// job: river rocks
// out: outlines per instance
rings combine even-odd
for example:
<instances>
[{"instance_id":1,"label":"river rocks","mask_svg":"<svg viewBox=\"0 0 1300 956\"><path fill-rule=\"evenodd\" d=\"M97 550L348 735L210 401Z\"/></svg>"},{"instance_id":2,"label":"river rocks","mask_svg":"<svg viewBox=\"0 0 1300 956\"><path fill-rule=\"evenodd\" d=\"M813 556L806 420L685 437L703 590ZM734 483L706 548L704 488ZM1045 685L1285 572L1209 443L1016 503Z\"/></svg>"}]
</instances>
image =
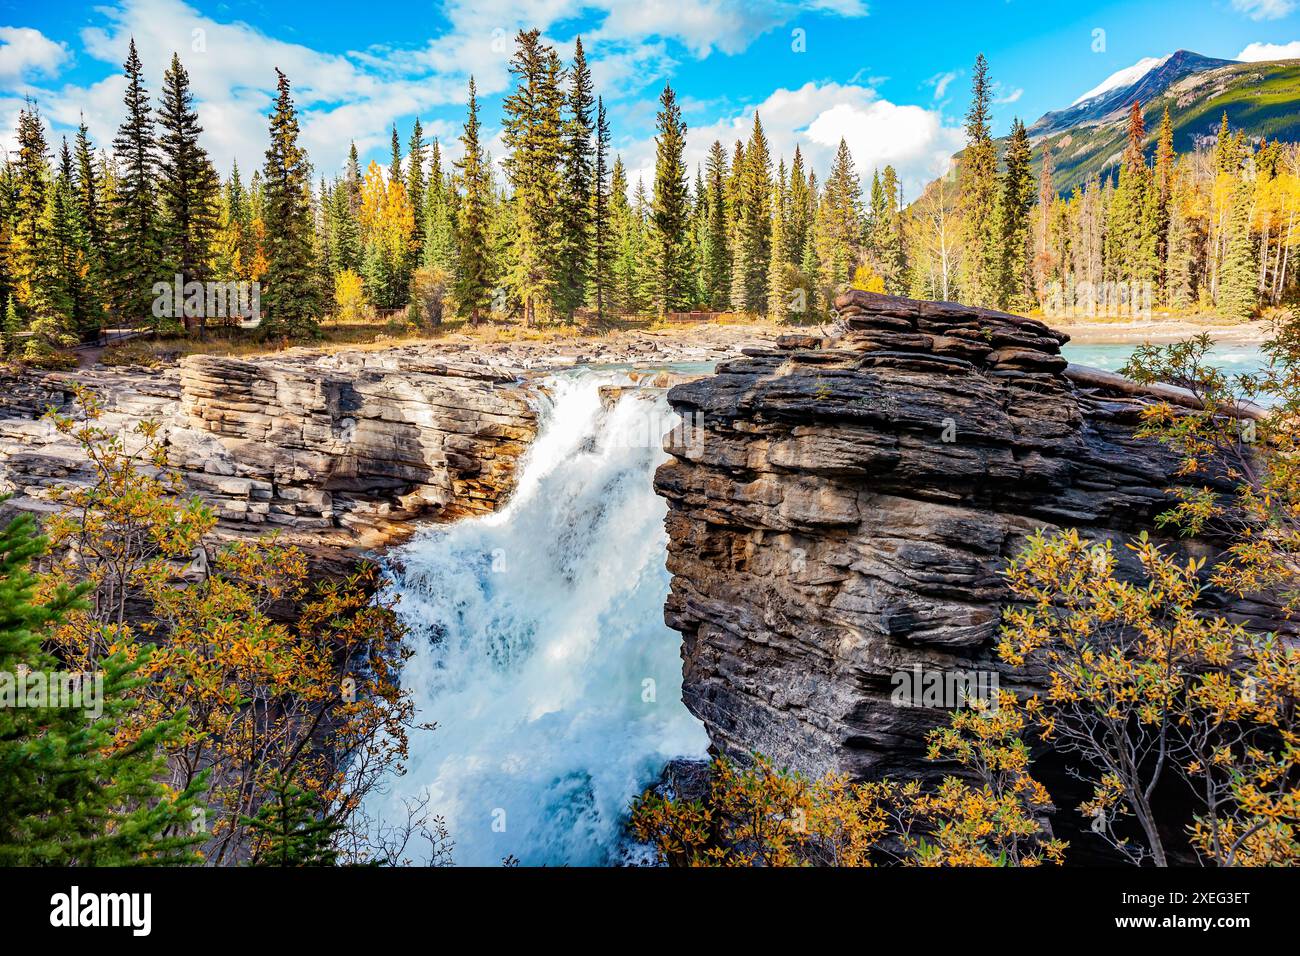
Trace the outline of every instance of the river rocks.
<instances>
[{"instance_id":1,"label":"river rocks","mask_svg":"<svg viewBox=\"0 0 1300 956\"><path fill-rule=\"evenodd\" d=\"M1176 464L1166 449L1134 437L1144 397L1071 382L1059 347L1068 339L1032 318L853 291L837 300L839 319L833 332L817 339L795 334L719 366L715 375L677 386L668 393L673 407L694 426L694 435L673 432L664 445L674 455L656 474L656 489L668 501L669 569L673 576L665 620L683 635L684 700L706 726L715 747L736 756L759 750L783 765L816 774L836 769L861 777L900 772L928 777L944 770L923 760L924 731L946 721L945 710L892 706L893 674L912 669L999 671L992 647L1008 595L998 571L1036 529L1078 526L1094 537L1120 540L1146 526L1167 503ZM1272 607L1212 597L1227 615L1253 625L1274 624ZM1002 670L1002 686L1028 689L1034 683Z\"/></svg>"}]
</instances>

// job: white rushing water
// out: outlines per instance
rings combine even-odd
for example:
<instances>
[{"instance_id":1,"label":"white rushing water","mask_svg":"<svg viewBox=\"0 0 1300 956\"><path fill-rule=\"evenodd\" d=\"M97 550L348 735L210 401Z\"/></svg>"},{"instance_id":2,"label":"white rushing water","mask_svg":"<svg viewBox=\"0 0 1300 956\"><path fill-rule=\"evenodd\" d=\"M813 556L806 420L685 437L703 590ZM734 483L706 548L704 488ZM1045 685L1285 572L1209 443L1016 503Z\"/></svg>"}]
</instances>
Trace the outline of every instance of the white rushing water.
<instances>
[{"instance_id":1,"label":"white rushing water","mask_svg":"<svg viewBox=\"0 0 1300 956\"><path fill-rule=\"evenodd\" d=\"M405 820L404 799L428 795L430 812L445 815L458 865L497 865L509 854L525 865L596 865L613 862L619 850L627 806L673 756L703 756L707 740L702 727L681 702L680 636L663 624L663 603L667 593L665 505L652 489L653 470L665 457L659 438L676 420L663 399L628 392L609 410L602 408L598 386L619 381L618 374L581 373L555 380L535 442L522 462L518 486L508 505L492 515L425 531L397 553L391 586L415 653L403 670L402 684L414 691L418 722L437 722L436 731L413 734L408 773L369 801L368 811L391 820Z\"/></svg>"}]
</instances>

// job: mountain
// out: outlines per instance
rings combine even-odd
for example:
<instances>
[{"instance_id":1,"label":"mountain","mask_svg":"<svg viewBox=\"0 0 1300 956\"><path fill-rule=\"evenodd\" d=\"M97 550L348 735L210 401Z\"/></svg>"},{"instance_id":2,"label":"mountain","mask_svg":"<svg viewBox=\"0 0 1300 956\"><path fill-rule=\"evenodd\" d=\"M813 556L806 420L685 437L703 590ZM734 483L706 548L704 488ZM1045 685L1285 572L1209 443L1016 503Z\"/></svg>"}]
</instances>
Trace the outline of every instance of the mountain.
<instances>
[{"instance_id":1,"label":"mountain","mask_svg":"<svg viewBox=\"0 0 1300 956\"><path fill-rule=\"evenodd\" d=\"M1148 151L1152 153L1163 111L1168 105L1174 129L1174 145L1177 152L1187 152L1215 138L1222 114L1227 113L1230 126L1255 139L1300 140L1300 60L1281 60L1244 63L1207 57L1184 49L1163 58L1147 58L1127 69L1117 72L1066 108L1045 114L1028 128L1034 147L1034 166L1037 171L1044 146L1051 146L1054 165L1054 186L1063 194L1096 174L1114 170L1126 143L1126 115L1133 101L1141 103L1148 133Z\"/></svg>"}]
</instances>

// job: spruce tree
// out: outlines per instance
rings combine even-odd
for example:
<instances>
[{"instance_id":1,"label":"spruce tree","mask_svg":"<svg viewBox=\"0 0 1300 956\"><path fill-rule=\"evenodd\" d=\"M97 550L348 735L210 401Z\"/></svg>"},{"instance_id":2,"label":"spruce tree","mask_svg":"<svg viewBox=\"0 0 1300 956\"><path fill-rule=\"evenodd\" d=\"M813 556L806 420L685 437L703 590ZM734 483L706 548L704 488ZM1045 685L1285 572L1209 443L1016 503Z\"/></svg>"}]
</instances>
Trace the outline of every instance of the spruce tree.
<instances>
[{"instance_id":1,"label":"spruce tree","mask_svg":"<svg viewBox=\"0 0 1300 956\"><path fill-rule=\"evenodd\" d=\"M689 270L686 245L689 216L689 200L685 166L683 160L686 128L672 87L666 84L660 98L661 107L657 119L655 175L650 226L654 305L659 316L688 306Z\"/></svg>"},{"instance_id":2,"label":"spruce tree","mask_svg":"<svg viewBox=\"0 0 1300 956\"><path fill-rule=\"evenodd\" d=\"M1175 158L1172 122L1167 104L1163 112L1157 143L1154 172L1155 208L1155 220L1154 227L1156 235L1155 254L1158 276L1157 280L1162 290L1166 288L1166 277L1165 272L1168 255L1170 220L1170 206L1172 199Z\"/></svg>"},{"instance_id":3,"label":"spruce tree","mask_svg":"<svg viewBox=\"0 0 1300 956\"><path fill-rule=\"evenodd\" d=\"M177 55L173 54L170 65L165 72L157 119L160 160L159 192L161 201L159 231L168 265L174 274L180 275L182 284L192 281L206 281L210 275L212 245L217 225L217 202L219 186L214 168L198 139L203 130L193 106L189 77ZM185 314L186 329L203 326L203 317Z\"/></svg>"},{"instance_id":4,"label":"spruce tree","mask_svg":"<svg viewBox=\"0 0 1300 956\"><path fill-rule=\"evenodd\" d=\"M124 67L127 83L124 101L126 114L113 143L114 154L120 168L112 218L114 236L111 285L115 308L121 321L134 325L144 322L157 323L162 317L152 316L154 282L168 281L163 264L163 249L157 211L158 167L154 121L143 79L143 69L132 38Z\"/></svg>"},{"instance_id":5,"label":"spruce tree","mask_svg":"<svg viewBox=\"0 0 1300 956\"><path fill-rule=\"evenodd\" d=\"M20 316L29 317L49 311L53 278L49 250L49 221L47 215L48 194L52 184L49 163L49 150L45 136L43 122L35 105L29 100L19 112L17 131L18 155L11 173L11 201L13 284L17 294Z\"/></svg>"},{"instance_id":6,"label":"spruce tree","mask_svg":"<svg viewBox=\"0 0 1300 956\"><path fill-rule=\"evenodd\" d=\"M81 122L78 128L75 151L77 199L81 217L85 226L91 253L90 276L92 283L101 284L105 278L105 270L109 260L108 237L103 200L103 186L101 173L96 163L86 124Z\"/></svg>"},{"instance_id":7,"label":"spruce tree","mask_svg":"<svg viewBox=\"0 0 1300 956\"><path fill-rule=\"evenodd\" d=\"M337 180L330 193L327 211L330 221L331 256L336 274L345 271L356 273L360 272L362 257L360 226L357 213L353 206L350 185L346 176Z\"/></svg>"},{"instance_id":8,"label":"spruce tree","mask_svg":"<svg viewBox=\"0 0 1300 956\"><path fill-rule=\"evenodd\" d=\"M491 301L492 289L491 265L489 255L489 205L491 201L491 185L490 172L479 137L479 124L475 82L471 75L469 83L468 112L461 139L463 154L456 166L460 173L463 192L457 224L457 256L458 264L454 295L459 311L475 325Z\"/></svg>"},{"instance_id":9,"label":"spruce tree","mask_svg":"<svg viewBox=\"0 0 1300 956\"><path fill-rule=\"evenodd\" d=\"M1180 174L1176 168L1169 206L1169 217L1166 254L1163 260L1164 278L1164 301L1170 307L1176 309L1188 309L1196 302L1197 296L1194 261L1197 255L1198 237L1187 213L1189 202L1189 192L1193 189L1186 176Z\"/></svg>"},{"instance_id":10,"label":"spruce tree","mask_svg":"<svg viewBox=\"0 0 1300 956\"><path fill-rule=\"evenodd\" d=\"M63 330L84 340L93 339L99 332L100 314L90 277L91 253L89 237L77 198L75 176L71 150L65 137L62 144L59 168L48 198L49 248L52 270L49 301L51 311L59 317Z\"/></svg>"},{"instance_id":11,"label":"spruce tree","mask_svg":"<svg viewBox=\"0 0 1300 956\"><path fill-rule=\"evenodd\" d=\"M972 101L966 117L967 146L962 158L961 175L961 203L966 235L965 264L965 301L976 306L995 306L999 290L1000 247L997 221L997 156L991 133L992 86L988 76L987 61L981 52L975 63L972 80Z\"/></svg>"},{"instance_id":12,"label":"spruce tree","mask_svg":"<svg viewBox=\"0 0 1300 956\"><path fill-rule=\"evenodd\" d=\"M310 165L299 143L299 124L287 76L277 69L277 101L270 118L270 145L266 152L264 168L265 220L270 224L266 236L267 268L261 302L265 315L263 327L267 335L295 337L315 334L318 329L319 295L312 261L313 223L310 195Z\"/></svg>"},{"instance_id":13,"label":"spruce tree","mask_svg":"<svg viewBox=\"0 0 1300 956\"><path fill-rule=\"evenodd\" d=\"M81 593L62 589L37 599L37 582L29 568L46 550L31 516L23 514L0 530L0 684L9 696L17 693L17 681L24 681L26 706L0 706L0 866L111 866L131 864L170 865L197 862L189 827L204 785L203 777L180 794L170 793L160 781L166 770L161 748L179 736L181 718L176 717L146 726L128 747L117 746L118 733L133 723L134 695L146 657L115 654L100 661L101 684L86 674L81 685L87 690L81 701L62 693L37 700L31 689L45 680L62 680L59 662L41 646L49 634L80 601Z\"/></svg>"},{"instance_id":14,"label":"spruce tree","mask_svg":"<svg viewBox=\"0 0 1300 956\"><path fill-rule=\"evenodd\" d=\"M406 189L408 198L415 215L411 246L414 255L417 259L422 254L425 237L425 221L423 212L425 207L425 192L428 187L425 178L426 146L420 119L416 116L408 147L408 165L406 179Z\"/></svg>"},{"instance_id":15,"label":"spruce tree","mask_svg":"<svg viewBox=\"0 0 1300 956\"><path fill-rule=\"evenodd\" d=\"M515 239L508 264L507 281L522 304L525 324L531 324L541 315L549 314L562 302L560 282L562 248L559 198L562 194L562 165L563 147L561 71L555 50L541 42L539 30L520 31L509 69L516 79L516 90L504 101L503 139L510 152L503 163L513 189Z\"/></svg>"},{"instance_id":16,"label":"spruce tree","mask_svg":"<svg viewBox=\"0 0 1300 956\"><path fill-rule=\"evenodd\" d=\"M345 186L347 199L354 218L359 217L362 203L361 186L362 176L359 164L359 157L355 142L350 142L349 153L345 173Z\"/></svg>"},{"instance_id":17,"label":"spruce tree","mask_svg":"<svg viewBox=\"0 0 1300 956\"><path fill-rule=\"evenodd\" d=\"M1119 180L1108 207L1106 239L1107 258L1110 264L1110 277L1121 282L1153 282L1157 274L1156 263L1155 197L1151 173L1144 156L1145 126L1140 105L1136 100L1130 109L1127 127L1127 142L1119 174Z\"/></svg>"},{"instance_id":18,"label":"spruce tree","mask_svg":"<svg viewBox=\"0 0 1300 956\"><path fill-rule=\"evenodd\" d=\"M906 259L901 212L901 189L896 170L888 164L881 175L881 195L882 203L879 223L875 229L874 242L877 268L885 283L886 292L899 295L905 288Z\"/></svg>"},{"instance_id":19,"label":"spruce tree","mask_svg":"<svg viewBox=\"0 0 1300 956\"><path fill-rule=\"evenodd\" d=\"M771 199L770 254L768 273L768 315L781 320L789 316L789 301L793 286L791 272L793 268L791 239L789 231L789 194L784 159L779 162Z\"/></svg>"},{"instance_id":20,"label":"spruce tree","mask_svg":"<svg viewBox=\"0 0 1300 956\"><path fill-rule=\"evenodd\" d=\"M998 207L1000 231L1000 257L998 306L1024 312L1030 308L1030 217L1034 195L1034 187L1031 169L1031 147L1024 123L1015 119L1005 153L1005 170Z\"/></svg>"},{"instance_id":21,"label":"spruce tree","mask_svg":"<svg viewBox=\"0 0 1300 956\"><path fill-rule=\"evenodd\" d=\"M256 846L253 865L281 867L334 866L337 862L338 852L333 843L343 826L321 811L319 798L293 783L288 776L281 774L267 788L269 798L260 806L255 817L243 817L241 821L250 831Z\"/></svg>"},{"instance_id":22,"label":"spruce tree","mask_svg":"<svg viewBox=\"0 0 1300 956\"><path fill-rule=\"evenodd\" d=\"M731 266L729 244L727 189L728 169L726 154L722 144L715 140L710 149L706 167L706 186L707 220L704 246L702 253L704 260L704 290L710 310L723 311L729 303Z\"/></svg>"},{"instance_id":23,"label":"spruce tree","mask_svg":"<svg viewBox=\"0 0 1300 956\"><path fill-rule=\"evenodd\" d=\"M1222 268L1220 275L1216 305L1224 316L1242 321L1252 318L1258 304L1258 263L1255 240L1250 227L1250 214L1251 200L1249 183L1243 181L1236 186L1228 228L1228 235Z\"/></svg>"},{"instance_id":24,"label":"spruce tree","mask_svg":"<svg viewBox=\"0 0 1300 956\"><path fill-rule=\"evenodd\" d=\"M561 273L558 292L560 309L571 319L574 310L585 301L592 262L593 168L593 86L581 39L575 41L574 63L570 71L563 143L563 187L560 212L560 257Z\"/></svg>"},{"instance_id":25,"label":"spruce tree","mask_svg":"<svg viewBox=\"0 0 1300 956\"><path fill-rule=\"evenodd\" d=\"M616 156L611 174L610 203L611 230L614 244L613 279L612 297L615 311L626 313L639 312L641 307L637 275L640 253L637 225L632 207L628 199L629 186L621 156Z\"/></svg>"},{"instance_id":26,"label":"spruce tree","mask_svg":"<svg viewBox=\"0 0 1300 956\"><path fill-rule=\"evenodd\" d=\"M764 314L768 311L768 275L770 255L772 176L770 153L760 117L756 110L751 136L744 149L742 175L739 187L736 236L736 250L733 260L732 304L737 310Z\"/></svg>"},{"instance_id":27,"label":"spruce tree","mask_svg":"<svg viewBox=\"0 0 1300 956\"><path fill-rule=\"evenodd\" d=\"M801 150L796 146L791 165L789 185L790 196L789 211L789 223L791 258L801 269L807 246L810 241L815 211L814 206L814 197L810 191L810 185Z\"/></svg>"},{"instance_id":28,"label":"spruce tree","mask_svg":"<svg viewBox=\"0 0 1300 956\"><path fill-rule=\"evenodd\" d=\"M457 254L456 245L455 190L443 172L441 146L435 138L430 149L430 170L425 193L424 216L426 233L422 261L426 267L441 270L450 276L455 276Z\"/></svg>"},{"instance_id":29,"label":"spruce tree","mask_svg":"<svg viewBox=\"0 0 1300 956\"><path fill-rule=\"evenodd\" d=\"M610 130L603 100L597 99L596 137L591 208L592 243L589 263L590 283L590 301L596 311L598 319L603 319L612 306L611 297L614 278L613 260L614 248L609 160Z\"/></svg>"},{"instance_id":30,"label":"spruce tree","mask_svg":"<svg viewBox=\"0 0 1300 956\"><path fill-rule=\"evenodd\" d=\"M862 222L861 188L852 157L845 141L841 138L818 210L816 226L818 250L822 281L833 293L850 279L858 257L863 229Z\"/></svg>"}]
</instances>

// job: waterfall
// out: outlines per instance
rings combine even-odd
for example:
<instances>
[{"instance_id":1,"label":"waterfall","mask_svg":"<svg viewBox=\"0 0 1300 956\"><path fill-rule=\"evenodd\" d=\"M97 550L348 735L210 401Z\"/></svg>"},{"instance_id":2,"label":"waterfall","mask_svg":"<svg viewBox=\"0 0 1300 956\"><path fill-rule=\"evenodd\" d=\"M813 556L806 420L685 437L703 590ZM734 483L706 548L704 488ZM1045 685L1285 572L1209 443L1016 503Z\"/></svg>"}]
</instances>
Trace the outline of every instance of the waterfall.
<instances>
[{"instance_id":1,"label":"waterfall","mask_svg":"<svg viewBox=\"0 0 1300 956\"><path fill-rule=\"evenodd\" d=\"M369 813L403 820L403 800L427 795L430 811L445 816L458 865L496 865L511 854L525 865L600 865L617 861L628 804L676 756L703 756L707 742L704 729L681 703L680 637L662 623L667 591L665 505L652 490L653 469L665 458L659 439L677 420L662 396L628 390L607 409L599 387L627 381L619 375L585 371L551 380L538 436L521 463L517 488L505 507L494 514L426 530L398 551L390 567L391 589L414 651L401 680L414 693L418 722L437 722L435 731L413 733L407 774L367 802Z\"/></svg>"}]
</instances>

